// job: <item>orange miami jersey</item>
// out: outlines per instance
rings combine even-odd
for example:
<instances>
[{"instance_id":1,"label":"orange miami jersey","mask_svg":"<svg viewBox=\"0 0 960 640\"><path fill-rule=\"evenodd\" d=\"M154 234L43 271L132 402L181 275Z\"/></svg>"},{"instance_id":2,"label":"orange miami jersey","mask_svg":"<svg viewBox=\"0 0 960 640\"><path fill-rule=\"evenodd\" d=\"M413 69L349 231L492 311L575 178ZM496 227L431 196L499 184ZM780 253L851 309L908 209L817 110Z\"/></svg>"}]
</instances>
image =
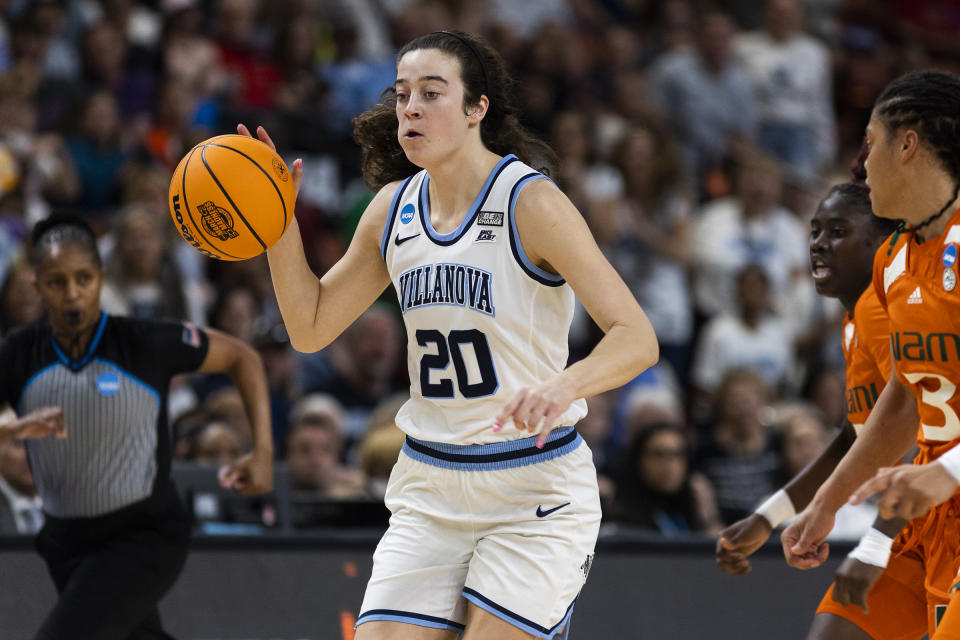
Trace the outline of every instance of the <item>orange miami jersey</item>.
<instances>
[{"instance_id":1,"label":"orange miami jersey","mask_svg":"<svg viewBox=\"0 0 960 640\"><path fill-rule=\"evenodd\" d=\"M887 314L873 287L867 287L856 304L853 318L848 313L843 324L843 349L845 361L847 418L858 434L870 413L890 374L890 346Z\"/></svg>"},{"instance_id":2,"label":"orange miami jersey","mask_svg":"<svg viewBox=\"0 0 960 640\"><path fill-rule=\"evenodd\" d=\"M916 463L929 462L954 446L960 438L960 323L960 292L957 275L960 240L960 210L952 215L943 235L918 243L914 234L895 235L881 247L875 258L873 284L881 304L885 306L889 320L891 354L898 378L915 392L920 421L917 440L920 450Z\"/></svg>"}]
</instances>

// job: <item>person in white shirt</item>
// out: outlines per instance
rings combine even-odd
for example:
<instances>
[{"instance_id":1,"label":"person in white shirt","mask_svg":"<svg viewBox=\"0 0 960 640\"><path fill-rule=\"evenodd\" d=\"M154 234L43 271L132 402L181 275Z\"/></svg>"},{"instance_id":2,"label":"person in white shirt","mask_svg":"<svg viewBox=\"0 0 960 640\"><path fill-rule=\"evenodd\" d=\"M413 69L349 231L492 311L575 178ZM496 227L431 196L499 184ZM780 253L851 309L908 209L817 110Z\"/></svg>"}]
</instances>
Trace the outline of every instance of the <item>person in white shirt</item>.
<instances>
[{"instance_id":1,"label":"person in white shirt","mask_svg":"<svg viewBox=\"0 0 960 640\"><path fill-rule=\"evenodd\" d=\"M764 28L741 36L737 43L737 52L753 80L757 100L758 132L757 141L760 147L778 157L801 176L811 177L835 159L836 124L832 106L832 75L828 50L824 45L803 32L803 9L799 0L766 0Z\"/></svg>"}]
</instances>

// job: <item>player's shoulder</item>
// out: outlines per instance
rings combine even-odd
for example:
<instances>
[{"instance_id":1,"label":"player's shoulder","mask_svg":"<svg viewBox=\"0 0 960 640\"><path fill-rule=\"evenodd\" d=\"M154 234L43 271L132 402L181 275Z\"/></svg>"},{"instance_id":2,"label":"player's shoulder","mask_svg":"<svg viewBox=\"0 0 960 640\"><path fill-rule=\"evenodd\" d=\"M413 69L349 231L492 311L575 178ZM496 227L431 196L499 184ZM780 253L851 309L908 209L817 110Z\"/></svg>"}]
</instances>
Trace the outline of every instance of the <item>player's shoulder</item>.
<instances>
[{"instance_id":1,"label":"player's shoulder","mask_svg":"<svg viewBox=\"0 0 960 640\"><path fill-rule=\"evenodd\" d=\"M858 301L855 308L854 321L857 326L861 336L867 335L871 337L878 337L883 340L887 341L889 320L886 310L882 304L874 287L868 286L865 290Z\"/></svg>"}]
</instances>

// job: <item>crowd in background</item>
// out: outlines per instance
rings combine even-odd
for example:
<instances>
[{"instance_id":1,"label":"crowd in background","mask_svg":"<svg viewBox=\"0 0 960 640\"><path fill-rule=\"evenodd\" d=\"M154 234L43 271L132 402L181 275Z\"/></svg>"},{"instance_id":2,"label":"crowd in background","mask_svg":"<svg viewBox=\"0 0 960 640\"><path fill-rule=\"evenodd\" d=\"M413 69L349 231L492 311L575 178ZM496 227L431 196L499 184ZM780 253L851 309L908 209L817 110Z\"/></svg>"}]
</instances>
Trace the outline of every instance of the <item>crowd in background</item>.
<instances>
[{"instance_id":1,"label":"crowd in background","mask_svg":"<svg viewBox=\"0 0 960 640\"><path fill-rule=\"evenodd\" d=\"M583 213L604 252L629 285L653 323L661 345L661 362L622 389L588 400L590 413L578 427L595 454L608 521L673 535L712 531L743 516L817 454L845 414L839 302L817 298L809 274L808 221L829 184L846 180L874 99L888 80L911 68L960 66L960 12L951 0L537 0L0 0L0 333L34 321L42 314L24 252L30 227L55 209L84 215L99 233L107 274L101 302L109 313L178 318L225 331L257 347L267 369L277 456L286 462L294 490L310 496L378 499L404 438L393 422L408 385L403 327L392 288L333 345L317 354L296 354L284 333L264 257L234 264L207 260L179 239L168 216L167 189L171 172L190 147L211 135L233 132L237 122L265 126L285 156L304 158L305 176L296 211L311 265L320 274L340 258L371 195L359 176L360 152L351 138L351 120L392 84L397 47L426 32L453 27L481 35L497 47L514 75L527 127L552 145L560 159L551 176ZM183 378L172 391L171 426L178 458L220 465L240 455L250 444L240 397L227 378ZM571 358L583 357L598 340L598 330L580 308L570 337ZM29 489L29 477L9 471L23 461L15 446L0 453L0 469ZM869 525L869 514L850 514L844 521L854 535Z\"/></svg>"}]
</instances>

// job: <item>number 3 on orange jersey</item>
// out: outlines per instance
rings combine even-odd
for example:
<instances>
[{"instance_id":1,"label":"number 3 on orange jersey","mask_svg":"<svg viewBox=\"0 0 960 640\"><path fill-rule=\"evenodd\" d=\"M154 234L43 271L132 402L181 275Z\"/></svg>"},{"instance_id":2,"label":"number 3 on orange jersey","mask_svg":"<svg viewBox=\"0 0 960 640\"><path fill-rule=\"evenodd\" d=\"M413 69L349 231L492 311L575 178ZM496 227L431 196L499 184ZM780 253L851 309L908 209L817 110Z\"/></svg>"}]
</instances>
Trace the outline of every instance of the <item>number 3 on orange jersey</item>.
<instances>
[{"instance_id":1,"label":"number 3 on orange jersey","mask_svg":"<svg viewBox=\"0 0 960 640\"><path fill-rule=\"evenodd\" d=\"M926 378L935 379L941 384L934 392L923 386L921 396L921 402L941 411L945 418L945 424L941 426L921 425L925 438L937 441L949 441L960 437L960 420L954 410L948 403L953 397L956 387L950 380L941 375L933 373L903 373L904 378L910 383L915 385Z\"/></svg>"}]
</instances>

